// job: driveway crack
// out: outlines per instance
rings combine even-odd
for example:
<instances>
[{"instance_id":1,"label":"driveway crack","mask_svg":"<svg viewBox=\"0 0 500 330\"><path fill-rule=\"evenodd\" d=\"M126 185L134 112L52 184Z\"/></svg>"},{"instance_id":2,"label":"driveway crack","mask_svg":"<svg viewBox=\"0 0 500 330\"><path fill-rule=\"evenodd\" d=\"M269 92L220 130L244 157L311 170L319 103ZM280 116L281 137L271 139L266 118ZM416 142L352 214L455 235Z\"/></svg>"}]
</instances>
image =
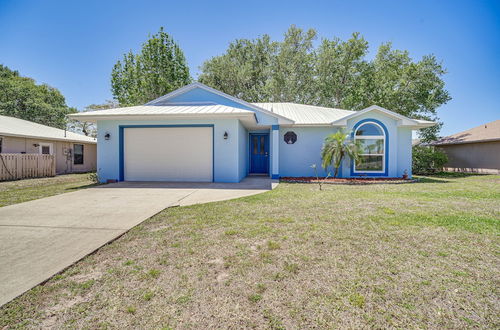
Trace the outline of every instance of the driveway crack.
<instances>
[{"instance_id":1,"label":"driveway crack","mask_svg":"<svg viewBox=\"0 0 500 330\"><path fill-rule=\"evenodd\" d=\"M184 196L178 200L177 201L178 205L180 205L180 202L190 196L196 192L200 191L199 190L198 188L197 190L195 190ZM173 204L172 206L174 206Z\"/></svg>"}]
</instances>

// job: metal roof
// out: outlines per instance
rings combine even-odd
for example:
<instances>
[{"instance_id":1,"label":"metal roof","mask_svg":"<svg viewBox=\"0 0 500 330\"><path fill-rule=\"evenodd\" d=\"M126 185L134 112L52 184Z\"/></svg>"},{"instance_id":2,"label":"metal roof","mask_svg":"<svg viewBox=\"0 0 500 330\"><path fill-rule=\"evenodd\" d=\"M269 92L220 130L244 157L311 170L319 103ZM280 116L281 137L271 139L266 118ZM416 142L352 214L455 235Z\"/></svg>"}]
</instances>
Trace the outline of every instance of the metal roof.
<instances>
[{"instance_id":1,"label":"metal roof","mask_svg":"<svg viewBox=\"0 0 500 330\"><path fill-rule=\"evenodd\" d=\"M75 119L84 120L87 118L95 118L111 116L141 116L184 115L201 115L205 114L240 115L254 115L253 111L236 108L218 104L199 104L179 105L175 104L173 105L164 105L160 106L152 105L144 105L111 109L83 112L72 114L68 116Z\"/></svg>"},{"instance_id":2,"label":"metal roof","mask_svg":"<svg viewBox=\"0 0 500 330\"><path fill-rule=\"evenodd\" d=\"M430 144L434 145L461 144L470 143L496 141L500 140L500 119L492 122L481 125L465 131L463 131L443 138Z\"/></svg>"},{"instance_id":3,"label":"metal roof","mask_svg":"<svg viewBox=\"0 0 500 330\"><path fill-rule=\"evenodd\" d=\"M90 117L94 118L112 116L128 116L135 115L139 116L152 115L195 115L212 114L245 115L254 114L254 111L247 110L218 104L171 104L169 105L145 105L87 112L83 112L70 115L71 118L83 120ZM252 103L257 107L273 113L279 116L287 118L295 122L295 124L312 125L327 125L336 120L354 113L353 111L306 105L290 103Z\"/></svg>"},{"instance_id":4,"label":"metal roof","mask_svg":"<svg viewBox=\"0 0 500 330\"><path fill-rule=\"evenodd\" d=\"M108 119L129 119L134 116L137 117L160 118L165 116L172 117L202 116L206 117L211 115L232 116L254 121L255 117L255 111L208 102L192 102L172 103L168 104L162 103L161 98L155 103L151 102L145 105L110 109L76 113L68 116L71 118L84 121L92 121ZM272 114L279 118L283 118L285 125L322 125L327 126L338 123L347 119L373 110L382 111L396 118L404 121L407 125L411 125L417 128L432 126L435 123L419 120L414 120L377 106L372 106L360 111L354 111L316 106L292 103L253 103L249 105L259 111ZM186 87L194 88L191 84Z\"/></svg>"},{"instance_id":5,"label":"metal roof","mask_svg":"<svg viewBox=\"0 0 500 330\"><path fill-rule=\"evenodd\" d=\"M355 111L346 110L301 104L291 103L253 103L254 105L295 121L295 125L326 125L330 124L334 121L355 113Z\"/></svg>"},{"instance_id":6,"label":"metal roof","mask_svg":"<svg viewBox=\"0 0 500 330\"><path fill-rule=\"evenodd\" d=\"M96 143L96 139L81 134L75 133L52 127L47 126L24 120L12 117L4 116L0 116L0 135L9 136L14 136L43 139L52 140L71 141L75 142Z\"/></svg>"}]
</instances>

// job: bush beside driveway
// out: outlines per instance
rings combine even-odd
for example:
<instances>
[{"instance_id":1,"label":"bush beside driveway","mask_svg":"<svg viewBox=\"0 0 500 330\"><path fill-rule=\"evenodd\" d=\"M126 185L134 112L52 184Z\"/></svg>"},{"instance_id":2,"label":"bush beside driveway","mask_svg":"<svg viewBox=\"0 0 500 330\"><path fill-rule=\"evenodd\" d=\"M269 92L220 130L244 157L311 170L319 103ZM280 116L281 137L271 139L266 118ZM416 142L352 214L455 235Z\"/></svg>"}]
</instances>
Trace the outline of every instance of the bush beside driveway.
<instances>
[{"instance_id":1,"label":"bush beside driveway","mask_svg":"<svg viewBox=\"0 0 500 330\"><path fill-rule=\"evenodd\" d=\"M44 284L33 289L0 309L0 326L57 327L131 327L154 328L163 327L228 328L382 327L459 328L469 327L494 328L499 326L498 281L499 266L498 253L500 226L500 176L449 176L422 179L421 183L397 185L346 186L328 185L320 192L315 184L282 184L271 192L229 201L166 209Z\"/></svg>"}]
</instances>

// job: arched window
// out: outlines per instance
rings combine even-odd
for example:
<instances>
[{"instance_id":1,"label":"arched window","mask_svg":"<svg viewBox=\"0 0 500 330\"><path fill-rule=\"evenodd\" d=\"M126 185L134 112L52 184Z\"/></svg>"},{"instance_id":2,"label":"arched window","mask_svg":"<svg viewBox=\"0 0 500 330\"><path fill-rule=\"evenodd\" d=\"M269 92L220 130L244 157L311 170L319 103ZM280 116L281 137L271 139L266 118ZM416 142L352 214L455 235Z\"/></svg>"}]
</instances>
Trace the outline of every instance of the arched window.
<instances>
[{"instance_id":1,"label":"arched window","mask_svg":"<svg viewBox=\"0 0 500 330\"><path fill-rule=\"evenodd\" d=\"M354 163L354 172L373 173L383 173L385 170L385 156L386 158L385 142L386 136L383 128L378 124L374 122L366 122L359 126L354 133L354 137L361 147L361 155L359 161Z\"/></svg>"}]
</instances>

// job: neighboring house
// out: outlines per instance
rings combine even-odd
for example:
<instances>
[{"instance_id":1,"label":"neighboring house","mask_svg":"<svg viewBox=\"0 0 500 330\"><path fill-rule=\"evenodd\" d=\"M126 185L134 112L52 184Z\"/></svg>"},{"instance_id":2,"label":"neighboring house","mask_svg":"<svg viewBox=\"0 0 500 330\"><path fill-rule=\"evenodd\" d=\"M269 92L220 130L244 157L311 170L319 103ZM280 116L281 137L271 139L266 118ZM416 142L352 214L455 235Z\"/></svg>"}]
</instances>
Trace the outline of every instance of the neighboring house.
<instances>
[{"instance_id":1,"label":"neighboring house","mask_svg":"<svg viewBox=\"0 0 500 330\"><path fill-rule=\"evenodd\" d=\"M441 139L431 144L443 150L448 155L448 161L445 165L445 170L447 171L500 174L500 120L491 122Z\"/></svg>"},{"instance_id":2,"label":"neighboring house","mask_svg":"<svg viewBox=\"0 0 500 330\"><path fill-rule=\"evenodd\" d=\"M273 178L285 177L314 176L312 164L321 165L320 151L326 136L342 128L365 145L361 163L355 164L349 160L344 161L340 172L342 177L372 176L401 177L406 170L411 176L411 158L412 130L433 126L433 122L411 119L374 105L358 112L314 106L289 103L249 103L221 92L199 83L193 83L150 102L145 105L73 114L69 116L73 119L96 122L98 129L98 174L101 181L111 180L128 181L179 181L238 182L250 174L268 175Z\"/></svg>"},{"instance_id":3,"label":"neighboring house","mask_svg":"<svg viewBox=\"0 0 500 330\"><path fill-rule=\"evenodd\" d=\"M47 126L12 117L4 116L0 116L0 153L48 154L55 155L56 169L57 174L95 171L96 167L96 140L90 137L60 129Z\"/></svg>"}]
</instances>

